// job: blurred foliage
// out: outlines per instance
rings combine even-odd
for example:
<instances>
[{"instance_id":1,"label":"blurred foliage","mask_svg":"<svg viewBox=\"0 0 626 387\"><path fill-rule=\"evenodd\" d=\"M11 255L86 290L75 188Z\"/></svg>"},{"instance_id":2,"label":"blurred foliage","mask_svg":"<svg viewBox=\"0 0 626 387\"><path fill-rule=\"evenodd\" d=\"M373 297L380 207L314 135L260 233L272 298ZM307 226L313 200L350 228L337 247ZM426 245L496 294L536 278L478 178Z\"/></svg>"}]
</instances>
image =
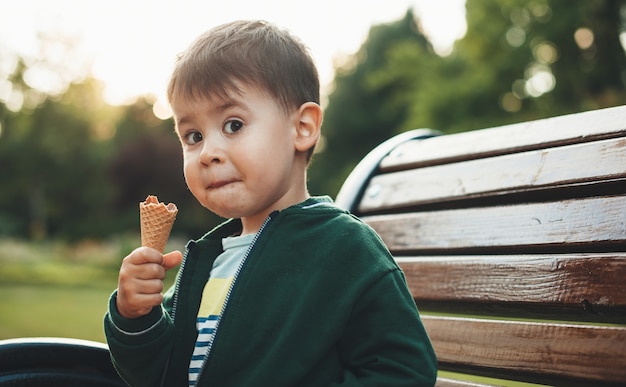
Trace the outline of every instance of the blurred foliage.
<instances>
[{"instance_id":1,"label":"blurred foliage","mask_svg":"<svg viewBox=\"0 0 626 387\"><path fill-rule=\"evenodd\" d=\"M324 138L309 172L310 193L335 195L347 175L362 157L379 143L398 133L423 126L451 133L624 104L625 98L626 59L619 35L624 33L624 0L580 0L572 1L542 0L466 0L468 32L445 58L435 53L412 10L395 22L373 26L360 50L336 70L334 87L325 109ZM32 75L58 73L59 60L47 66L44 59L18 58L10 74L0 73L0 236L44 241L52 238L75 242L87 239L106 240L117 235L138 234L138 204L149 194L157 194L162 201L176 203L180 211L172 234L195 239L220 221L197 203L184 184L180 147L171 120L158 120L152 112L153 99L146 97L126 106L109 107L102 99L102 85L90 78L70 80L65 88L58 85L46 91L33 86Z\"/></svg>"},{"instance_id":2,"label":"blurred foliage","mask_svg":"<svg viewBox=\"0 0 626 387\"><path fill-rule=\"evenodd\" d=\"M85 238L104 238L139 230L138 205L149 194L157 194L162 201L177 203L181 212L172 232L198 237L219 220L205 211L198 211L199 206L187 189L183 179L181 153L171 120L162 121L153 116L151 100L141 99L128 106L112 107L105 104L101 98L101 87L94 79L89 79L72 85L61 96L46 99L35 108L12 112L0 105L0 225L0 236L18 236L37 240L52 237L75 241Z\"/></svg>"},{"instance_id":3,"label":"blurred foliage","mask_svg":"<svg viewBox=\"0 0 626 387\"><path fill-rule=\"evenodd\" d=\"M622 0L466 0L467 34L456 42L451 56L440 57L433 50L419 27L420 23L410 9L402 20L372 27L368 38L352 61L336 69L334 91L329 95L323 130L325 148L315 158L309 177L312 192L336 193L351 170L378 143L396 134L415 128L430 128L453 133L626 104L626 55L619 36L626 42L626 1Z\"/></svg>"},{"instance_id":4,"label":"blurred foliage","mask_svg":"<svg viewBox=\"0 0 626 387\"><path fill-rule=\"evenodd\" d=\"M373 26L366 41L349 63L336 69L335 78L335 89L330 95L326 109L322 131L324 138L322 153L315 156L309 174L310 192L335 195L338 187L355 165L367 152L386 139L408 118L411 92L417 86L414 71L405 72L395 68L389 71L394 50L400 54L414 52L419 57L426 57L435 54L424 54L432 51L430 43L419 30L413 12L409 11L403 19L395 23Z\"/></svg>"}]
</instances>

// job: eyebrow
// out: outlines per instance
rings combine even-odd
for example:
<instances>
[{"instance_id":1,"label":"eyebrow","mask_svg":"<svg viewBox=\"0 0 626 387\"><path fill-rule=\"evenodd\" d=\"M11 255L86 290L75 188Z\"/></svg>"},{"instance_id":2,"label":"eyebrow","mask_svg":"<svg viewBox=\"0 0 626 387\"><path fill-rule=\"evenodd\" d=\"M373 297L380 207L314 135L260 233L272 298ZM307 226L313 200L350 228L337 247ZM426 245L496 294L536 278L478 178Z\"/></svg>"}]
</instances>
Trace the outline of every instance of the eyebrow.
<instances>
[{"instance_id":1,"label":"eyebrow","mask_svg":"<svg viewBox=\"0 0 626 387\"><path fill-rule=\"evenodd\" d=\"M175 122L175 130L178 131L179 131L179 127L184 124L191 121L191 119L187 117L189 116L184 116L179 119L176 119Z\"/></svg>"}]
</instances>

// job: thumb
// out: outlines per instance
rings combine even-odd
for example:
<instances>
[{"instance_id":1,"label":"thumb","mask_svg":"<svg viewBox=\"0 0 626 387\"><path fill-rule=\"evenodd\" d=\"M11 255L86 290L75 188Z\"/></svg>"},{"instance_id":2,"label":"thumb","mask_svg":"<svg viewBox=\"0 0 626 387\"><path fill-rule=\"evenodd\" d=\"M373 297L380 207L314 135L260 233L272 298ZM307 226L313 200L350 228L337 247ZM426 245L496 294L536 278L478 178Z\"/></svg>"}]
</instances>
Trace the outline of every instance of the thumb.
<instances>
[{"instance_id":1,"label":"thumb","mask_svg":"<svg viewBox=\"0 0 626 387\"><path fill-rule=\"evenodd\" d=\"M183 258L183 256L181 252L177 250L163 255L163 266L165 270L169 270L176 266L180 264Z\"/></svg>"}]
</instances>

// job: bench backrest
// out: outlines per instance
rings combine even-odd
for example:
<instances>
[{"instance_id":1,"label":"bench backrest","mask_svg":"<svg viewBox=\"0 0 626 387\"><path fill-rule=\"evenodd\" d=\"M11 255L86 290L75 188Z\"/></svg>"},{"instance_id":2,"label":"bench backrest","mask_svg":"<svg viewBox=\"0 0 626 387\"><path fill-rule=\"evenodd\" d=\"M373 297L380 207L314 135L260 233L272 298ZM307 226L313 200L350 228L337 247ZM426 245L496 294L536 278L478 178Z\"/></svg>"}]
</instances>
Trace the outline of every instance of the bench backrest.
<instances>
[{"instance_id":1,"label":"bench backrest","mask_svg":"<svg viewBox=\"0 0 626 387\"><path fill-rule=\"evenodd\" d=\"M405 133L374 150L345 182L336 202L360 216L379 233L403 269L438 356L441 370L511 380L562 385L626 384L626 106L432 138L433 132L423 130ZM456 374L440 373L439 385L462 385Z\"/></svg>"}]
</instances>

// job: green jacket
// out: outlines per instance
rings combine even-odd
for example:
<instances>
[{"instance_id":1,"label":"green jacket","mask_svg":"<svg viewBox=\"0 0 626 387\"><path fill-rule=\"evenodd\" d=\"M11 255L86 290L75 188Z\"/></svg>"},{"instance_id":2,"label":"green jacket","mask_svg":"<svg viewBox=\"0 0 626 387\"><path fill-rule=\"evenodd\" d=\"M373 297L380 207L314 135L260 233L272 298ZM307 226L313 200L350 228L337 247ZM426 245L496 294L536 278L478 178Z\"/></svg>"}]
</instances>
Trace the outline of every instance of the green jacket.
<instances>
[{"instance_id":1,"label":"green jacket","mask_svg":"<svg viewBox=\"0 0 626 387\"><path fill-rule=\"evenodd\" d=\"M375 232L355 217L332 205L329 198L312 198L302 203L273 214L260 233L234 285L218 327L209 357L201 372L198 385L249 387L282 386L429 386L434 384L437 372L437 360L401 271ZM162 307L156 307L147 315L133 320L125 319L116 311L114 292L105 319L105 330L113 362L121 376L132 386L187 386L189 362L197 334L195 326L202 290L208 278L214 260L222 251L221 239L242 230L239 220L229 220L197 241L189 243L174 288L167 291Z\"/></svg>"}]
</instances>

